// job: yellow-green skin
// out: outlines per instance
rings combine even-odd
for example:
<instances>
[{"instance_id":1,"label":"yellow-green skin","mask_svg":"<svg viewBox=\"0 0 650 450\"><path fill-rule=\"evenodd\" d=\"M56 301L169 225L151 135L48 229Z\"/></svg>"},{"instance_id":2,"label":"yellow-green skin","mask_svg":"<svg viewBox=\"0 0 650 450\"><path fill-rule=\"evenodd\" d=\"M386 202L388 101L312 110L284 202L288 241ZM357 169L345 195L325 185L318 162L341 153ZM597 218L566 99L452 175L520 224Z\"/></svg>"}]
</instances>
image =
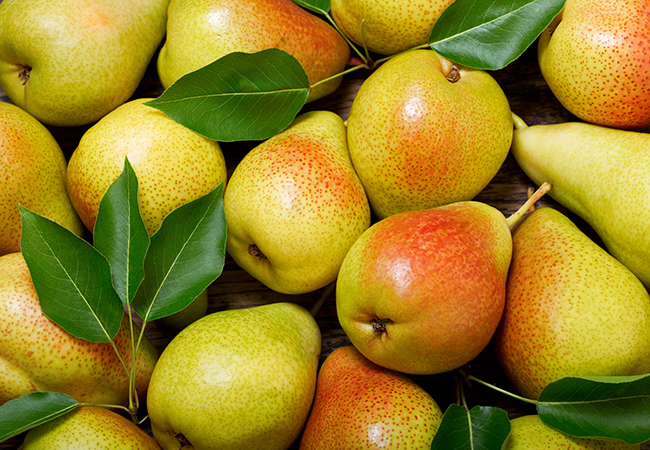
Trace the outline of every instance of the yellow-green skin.
<instances>
[{"instance_id":1,"label":"yellow-green skin","mask_svg":"<svg viewBox=\"0 0 650 450\"><path fill-rule=\"evenodd\" d=\"M506 443L504 450L636 450L640 449L640 445L630 445L621 441L609 441L572 437L549 427L542 422L538 415L529 415L515 418L510 421L511 425L511 430Z\"/></svg>"},{"instance_id":2,"label":"yellow-green skin","mask_svg":"<svg viewBox=\"0 0 650 450\"><path fill-rule=\"evenodd\" d=\"M9 400L37 391L62 392L82 402L128 406L128 377L111 344L92 342L75 338L45 316L42 311L26 264L20 252L0 256L0 406ZM146 336L142 341L136 361L135 386L141 399L144 400L151 375L159 353ZM126 316L114 340L115 345L127 367L131 367L132 357L131 336ZM136 336L139 329L134 326Z\"/></svg>"},{"instance_id":3,"label":"yellow-green skin","mask_svg":"<svg viewBox=\"0 0 650 450\"><path fill-rule=\"evenodd\" d=\"M130 420L114 412L104 408L95 406L82 406L65 415L48 422L29 431L19 450L160 450L158 444L142 429Z\"/></svg>"},{"instance_id":4,"label":"yellow-green skin","mask_svg":"<svg viewBox=\"0 0 650 450\"><path fill-rule=\"evenodd\" d=\"M447 7L452 4L454 0L418 0L406 2L398 0L381 1L371 0L331 0L331 13L336 23L344 34L354 42L361 46L365 45L368 50L384 55L392 55L427 43L434 25Z\"/></svg>"},{"instance_id":5,"label":"yellow-green skin","mask_svg":"<svg viewBox=\"0 0 650 450\"><path fill-rule=\"evenodd\" d=\"M129 160L138 179L140 208L147 231L151 236L158 230L164 218L176 208L208 193L227 180L227 172L224 156L218 143L203 137L174 121L157 109L141 104L151 99L143 98L128 102L110 113L92 127L83 135L68 164L66 182L71 202L88 229L93 230L101 199L107 190L123 171L125 156Z\"/></svg>"},{"instance_id":6,"label":"yellow-green skin","mask_svg":"<svg viewBox=\"0 0 650 450\"><path fill-rule=\"evenodd\" d=\"M258 146L247 154L234 170L224 195L224 208L228 226L227 251L239 266L273 290L288 294L299 294L314 291L334 281L346 253L359 235L370 226L370 209L363 187L355 173L348 155L345 127L341 118L334 113L326 111L312 111L299 116L289 128ZM263 255L251 253L251 245L256 245Z\"/></svg>"},{"instance_id":7,"label":"yellow-green skin","mask_svg":"<svg viewBox=\"0 0 650 450\"><path fill-rule=\"evenodd\" d=\"M66 163L65 157L59 145L47 128L26 112L10 103L0 102L0 171L3 175L0 182L0 255L20 251L21 217L18 206L19 204L28 209L54 221L80 236L85 232L83 225L72 205L68 196L65 183Z\"/></svg>"},{"instance_id":8,"label":"yellow-green skin","mask_svg":"<svg viewBox=\"0 0 650 450\"><path fill-rule=\"evenodd\" d=\"M185 74L195 71L232 52L254 53L269 48L278 48L294 56L301 64L312 84L338 74L344 70L350 55L349 45L333 27L315 15L310 13L288 0L172 0L169 5L166 41L161 49L157 63L158 71L163 87L168 87ZM338 77L311 90L307 101L312 101L331 93L340 85L342 78Z\"/></svg>"},{"instance_id":9,"label":"yellow-green skin","mask_svg":"<svg viewBox=\"0 0 650 450\"><path fill-rule=\"evenodd\" d=\"M46 124L60 126L78 126L94 122L130 98L139 84L152 57L164 35L169 0L117 0L113 1L63 0L53 2L46 0L4 0L0 5L0 86L14 103L28 111L40 121Z\"/></svg>"},{"instance_id":10,"label":"yellow-green skin","mask_svg":"<svg viewBox=\"0 0 650 450\"><path fill-rule=\"evenodd\" d=\"M566 217L555 209L541 207L524 219L513 232L513 253L506 291L506 305L502 319L493 342L497 359L514 386L521 394L536 400L547 385L564 377L575 376L618 376L647 374L650 370L650 296L642 284L632 273L589 238Z\"/></svg>"},{"instance_id":11,"label":"yellow-green skin","mask_svg":"<svg viewBox=\"0 0 650 450\"><path fill-rule=\"evenodd\" d=\"M538 43L538 59L541 72L553 93L566 109L584 121L615 128L638 129L650 126L650 4L645 0L567 0L563 11L540 36Z\"/></svg>"},{"instance_id":12,"label":"yellow-green skin","mask_svg":"<svg viewBox=\"0 0 650 450\"><path fill-rule=\"evenodd\" d=\"M176 450L180 448L179 439L185 442L184 450L231 450L288 449L299 435L307 419L314 396L321 345L321 335L317 324L309 312L299 305L291 303L274 303L266 305L241 309L220 311L203 317L180 332L164 350L153 374L147 399L148 411L154 436L164 450Z\"/></svg>"},{"instance_id":13,"label":"yellow-green skin","mask_svg":"<svg viewBox=\"0 0 650 450\"><path fill-rule=\"evenodd\" d=\"M513 132L511 113L508 101L497 82L487 72L459 67L460 79L454 83L447 80L452 64L431 50L419 50L399 55L385 63L364 81L352 104L347 123L349 149L353 164L366 191L373 211L380 219L402 211L431 208L454 202L471 200L487 185L498 171L507 156Z\"/></svg>"},{"instance_id":14,"label":"yellow-green skin","mask_svg":"<svg viewBox=\"0 0 650 450\"><path fill-rule=\"evenodd\" d=\"M650 134L616 129L577 122L558 124L529 126L518 118L511 151L521 168L537 185L547 181L553 185L549 195L587 222L598 234L611 254L629 269L650 289L650 212L645 200L650 197Z\"/></svg>"}]
</instances>

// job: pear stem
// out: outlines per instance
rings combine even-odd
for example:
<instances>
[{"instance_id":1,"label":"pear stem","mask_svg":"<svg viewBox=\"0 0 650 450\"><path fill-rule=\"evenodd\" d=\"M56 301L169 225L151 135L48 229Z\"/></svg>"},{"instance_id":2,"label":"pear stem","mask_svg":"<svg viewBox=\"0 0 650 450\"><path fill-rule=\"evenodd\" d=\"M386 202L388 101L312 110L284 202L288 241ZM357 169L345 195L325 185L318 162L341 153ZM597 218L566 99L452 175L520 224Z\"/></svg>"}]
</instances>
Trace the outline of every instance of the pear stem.
<instances>
[{"instance_id":1,"label":"pear stem","mask_svg":"<svg viewBox=\"0 0 650 450\"><path fill-rule=\"evenodd\" d=\"M511 114L514 126L516 130L527 128L528 126L524 120L522 118L515 114L511 112Z\"/></svg>"},{"instance_id":2,"label":"pear stem","mask_svg":"<svg viewBox=\"0 0 650 450\"><path fill-rule=\"evenodd\" d=\"M319 300L315 303L310 311L311 314L314 318L324 303L324 302L331 294L334 290L337 282L332 282L325 288Z\"/></svg>"},{"instance_id":3,"label":"pear stem","mask_svg":"<svg viewBox=\"0 0 650 450\"><path fill-rule=\"evenodd\" d=\"M551 190L552 186L549 182L544 182L527 200L517 211L506 219L506 223L509 228L513 226L541 197Z\"/></svg>"},{"instance_id":4,"label":"pear stem","mask_svg":"<svg viewBox=\"0 0 650 450\"><path fill-rule=\"evenodd\" d=\"M325 16L328 20L341 36L367 66L370 60L367 50L365 56L359 50L342 31L337 24L329 14L325 14Z\"/></svg>"}]
</instances>

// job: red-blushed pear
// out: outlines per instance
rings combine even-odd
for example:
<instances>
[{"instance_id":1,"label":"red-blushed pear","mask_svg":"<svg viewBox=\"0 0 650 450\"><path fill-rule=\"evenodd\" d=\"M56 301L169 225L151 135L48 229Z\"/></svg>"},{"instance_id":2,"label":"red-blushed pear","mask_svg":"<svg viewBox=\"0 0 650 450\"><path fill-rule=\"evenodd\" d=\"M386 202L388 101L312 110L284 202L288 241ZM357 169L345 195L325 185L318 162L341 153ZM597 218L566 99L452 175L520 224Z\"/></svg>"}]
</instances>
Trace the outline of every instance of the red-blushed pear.
<instances>
[{"instance_id":1,"label":"red-blushed pear","mask_svg":"<svg viewBox=\"0 0 650 450\"><path fill-rule=\"evenodd\" d=\"M128 406L129 396L129 378L111 343L97 343L75 338L53 322L43 314L27 265L21 253L12 253L0 257L0 406L9 400L37 391L44 391L65 393L80 402ZM144 336L136 359L135 386L141 401L145 398L150 377L158 357L158 352L151 342ZM131 335L126 317L113 341L125 364L130 370L132 359Z\"/></svg>"},{"instance_id":2,"label":"red-blushed pear","mask_svg":"<svg viewBox=\"0 0 650 450\"><path fill-rule=\"evenodd\" d=\"M399 213L377 222L359 237L346 256L341 267L336 287L336 305L340 324L354 346L371 361L386 368L410 374L436 374L452 370L469 362L487 346L502 316L505 299L506 280L512 252L512 238L509 228L540 197L551 187L545 183L519 210L506 219L503 214L491 206L475 201L459 202L431 209Z\"/></svg>"},{"instance_id":3,"label":"red-blushed pear","mask_svg":"<svg viewBox=\"0 0 650 450\"><path fill-rule=\"evenodd\" d=\"M548 207L537 209L517 224L513 232L513 255L506 287L506 304L503 316L493 340L496 357L513 385L521 394L536 400L549 383L570 376L614 376L641 375L650 372L650 296L641 282L629 270L592 240L559 211Z\"/></svg>"},{"instance_id":4,"label":"red-blushed pear","mask_svg":"<svg viewBox=\"0 0 650 450\"><path fill-rule=\"evenodd\" d=\"M319 372L314 404L302 434L299 450L367 450L376 449L395 450L400 449L419 450L429 450L435 434L444 415L437 403L423 388L403 374L379 366L369 361L353 346L344 346L336 349L326 358Z\"/></svg>"},{"instance_id":5,"label":"red-blushed pear","mask_svg":"<svg viewBox=\"0 0 650 450\"><path fill-rule=\"evenodd\" d=\"M553 93L566 109L582 120L603 126L626 129L640 129L650 126L650 3L646 0L567 0L563 10L540 36L538 43L538 59L541 72Z\"/></svg>"},{"instance_id":6,"label":"red-blushed pear","mask_svg":"<svg viewBox=\"0 0 650 450\"><path fill-rule=\"evenodd\" d=\"M69 413L30 430L18 450L161 450L155 440L133 422L118 414L102 407L94 406L82 406Z\"/></svg>"}]
</instances>

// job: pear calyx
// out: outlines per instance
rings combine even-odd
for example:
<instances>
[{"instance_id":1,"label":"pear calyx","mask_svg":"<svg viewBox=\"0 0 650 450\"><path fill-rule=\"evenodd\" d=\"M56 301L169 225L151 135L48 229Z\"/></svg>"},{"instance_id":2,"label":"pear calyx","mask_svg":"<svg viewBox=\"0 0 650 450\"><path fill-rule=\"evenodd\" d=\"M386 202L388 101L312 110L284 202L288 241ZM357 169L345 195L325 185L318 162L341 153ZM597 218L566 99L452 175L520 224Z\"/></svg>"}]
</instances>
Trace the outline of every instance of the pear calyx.
<instances>
[{"instance_id":1,"label":"pear calyx","mask_svg":"<svg viewBox=\"0 0 650 450\"><path fill-rule=\"evenodd\" d=\"M452 65L449 72L446 76L445 78L451 83L455 83L459 81L461 77L460 72L457 66L456 65Z\"/></svg>"},{"instance_id":2,"label":"pear calyx","mask_svg":"<svg viewBox=\"0 0 650 450\"><path fill-rule=\"evenodd\" d=\"M26 84L30 77L30 75L32 68L29 66L23 66L23 67L19 72L19 76L18 74L19 79L25 80L22 83L23 87Z\"/></svg>"},{"instance_id":3,"label":"pear calyx","mask_svg":"<svg viewBox=\"0 0 650 450\"><path fill-rule=\"evenodd\" d=\"M173 436L173 437L178 440L179 445L178 450L182 450L186 448L194 448L184 435L182 433L178 433Z\"/></svg>"},{"instance_id":4,"label":"pear calyx","mask_svg":"<svg viewBox=\"0 0 650 450\"><path fill-rule=\"evenodd\" d=\"M382 319L374 318L376 319L372 319L370 323L373 328L373 331L377 334L387 334L387 330L386 325L393 322L392 321L391 319Z\"/></svg>"},{"instance_id":5,"label":"pear calyx","mask_svg":"<svg viewBox=\"0 0 650 450\"><path fill-rule=\"evenodd\" d=\"M248 248L248 253L252 256L263 260L267 259L266 257L259 248L256 244L251 244Z\"/></svg>"}]
</instances>

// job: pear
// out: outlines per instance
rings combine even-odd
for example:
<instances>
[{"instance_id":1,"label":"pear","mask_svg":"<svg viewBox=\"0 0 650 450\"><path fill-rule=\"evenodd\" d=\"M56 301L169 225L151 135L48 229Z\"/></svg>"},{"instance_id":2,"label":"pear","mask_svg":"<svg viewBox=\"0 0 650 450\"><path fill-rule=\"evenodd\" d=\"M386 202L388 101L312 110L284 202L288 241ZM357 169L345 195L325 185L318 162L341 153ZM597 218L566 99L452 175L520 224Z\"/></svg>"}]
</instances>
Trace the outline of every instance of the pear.
<instances>
[{"instance_id":1,"label":"pear","mask_svg":"<svg viewBox=\"0 0 650 450\"><path fill-rule=\"evenodd\" d=\"M56 222L79 236L83 235L84 227L71 203L66 189L65 178L67 163L61 148L48 129L27 112L10 103L0 102L0 171L3 175L0 182L0 255L20 251L21 217L18 207L19 204Z\"/></svg>"},{"instance_id":2,"label":"pear","mask_svg":"<svg viewBox=\"0 0 650 450\"><path fill-rule=\"evenodd\" d=\"M161 112L144 104L149 98L140 98L126 103L110 113L84 133L68 164L66 183L72 204L88 229L93 230L100 202L104 194L123 170L125 157L129 159L138 179L140 208L148 232L151 236L158 230L165 216L178 207L204 195L226 181L227 173L224 156L218 143L197 134L174 121Z\"/></svg>"},{"instance_id":3,"label":"pear","mask_svg":"<svg viewBox=\"0 0 650 450\"><path fill-rule=\"evenodd\" d=\"M642 284L629 270L600 247L559 211L547 207L536 210L519 223L513 233L513 254L506 289L506 305L502 319L494 338L494 348L499 362L515 388L525 397L537 399L548 383L570 376L611 376L640 375L650 372L650 296Z\"/></svg>"},{"instance_id":4,"label":"pear","mask_svg":"<svg viewBox=\"0 0 650 450\"><path fill-rule=\"evenodd\" d=\"M420 0L405 2L398 0L391 0L380 2L369 0L331 0L331 12L335 22L344 34L353 41L371 51L384 55L391 55L408 50L427 43L434 25L444 11L454 0Z\"/></svg>"},{"instance_id":5,"label":"pear","mask_svg":"<svg viewBox=\"0 0 650 450\"><path fill-rule=\"evenodd\" d=\"M349 149L353 164L367 193L372 209L380 219L399 212L431 208L454 202L471 200L491 181L503 163L509 151L513 132L512 118L508 101L497 82L486 72L455 65L431 50L415 50L396 56L381 66L364 81L352 103L347 123Z\"/></svg>"},{"instance_id":6,"label":"pear","mask_svg":"<svg viewBox=\"0 0 650 450\"><path fill-rule=\"evenodd\" d=\"M567 0L563 12L558 15L541 35L538 41L538 61L541 72L552 92L566 109L582 120L607 127L630 129L639 129L650 126L650 96L648 90L650 79L648 68L650 64L650 27L648 23L650 4L644 0Z\"/></svg>"},{"instance_id":7,"label":"pear","mask_svg":"<svg viewBox=\"0 0 650 450\"><path fill-rule=\"evenodd\" d=\"M640 445L630 445L621 441L611 441L571 437L544 424L541 420L538 415L526 415L515 418L510 421L511 425L511 430L505 445L504 450L636 450L640 449Z\"/></svg>"},{"instance_id":8,"label":"pear","mask_svg":"<svg viewBox=\"0 0 650 450\"><path fill-rule=\"evenodd\" d=\"M78 126L94 122L130 98L144 76L147 67L165 33L166 13L169 0L59 0L55 2L44 0L4 0L0 5L0 86L15 104L26 110L44 124L60 126Z\"/></svg>"},{"instance_id":9,"label":"pear","mask_svg":"<svg viewBox=\"0 0 650 450\"><path fill-rule=\"evenodd\" d=\"M317 324L309 312L297 304L282 302L247 308L215 312L198 320L180 332L163 351L152 376L147 399L148 411L154 436L164 450L176 450L180 448L230 450L287 449L298 437L307 419L315 390L321 345L321 335Z\"/></svg>"},{"instance_id":10,"label":"pear","mask_svg":"<svg viewBox=\"0 0 650 450\"><path fill-rule=\"evenodd\" d=\"M290 0L171 0L168 13L167 36L158 58L157 65L161 83L166 88L187 73L197 70L230 53L237 52L253 53L270 48L278 48L294 56L303 67L311 85L343 72L350 55L349 45L333 27L318 17L305 11ZM312 89L307 100L312 101L332 93L341 84L341 77L336 77Z\"/></svg>"},{"instance_id":11,"label":"pear","mask_svg":"<svg viewBox=\"0 0 650 450\"><path fill-rule=\"evenodd\" d=\"M301 438L299 450L368 449L415 449L429 450L435 434L442 420L443 413L433 398L421 387L403 374L373 364L353 347L348 345L335 349L325 360L319 372L314 404Z\"/></svg>"},{"instance_id":12,"label":"pear","mask_svg":"<svg viewBox=\"0 0 650 450\"><path fill-rule=\"evenodd\" d=\"M610 253L627 267L650 289L650 210L643 201L650 196L650 134L616 129L577 122L567 122L559 124L527 126L521 119L515 116L516 126L511 150L520 167L536 184L546 180L554 186L550 194L554 199L587 222L601 238Z\"/></svg>"},{"instance_id":13,"label":"pear","mask_svg":"<svg viewBox=\"0 0 650 450\"><path fill-rule=\"evenodd\" d=\"M69 413L30 430L19 450L130 450L134 449L143 450L161 450L153 438L131 421L114 412L98 406L82 406Z\"/></svg>"},{"instance_id":14,"label":"pear","mask_svg":"<svg viewBox=\"0 0 650 450\"><path fill-rule=\"evenodd\" d=\"M227 251L239 266L271 289L285 294L299 294L314 291L334 281L344 257L350 247L370 224L370 210L365 192L351 164L347 147L345 126L339 115L326 111L312 111L301 115L284 131L257 146L244 157L234 170L224 195L225 218L228 224Z\"/></svg>"},{"instance_id":15,"label":"pear","mask_svg":"<svg viewBox=\"0 0 650 450\"><path fill-rule=\"evenodd\" d=\"M65 393L80 402L128 406L129 395L129 378L115 351L116 348L127 367L131 368L132 356L131 335L126 317L114 340L115 349L111 343L96 343L75 338L53 322L43 314L26 264L20 252L0 256L0 328L2 335L0 342L0 406L9 400L37 391L44 391ZM144 336L136 360L135 385L139 397L144 400L151 375L158 356L157 350L148 339Z\"/></svg>"},{"instance_id":16,"label":"pear","mask_svg":"<svg viewBox=\"0 0 650 450\"><path fill-rule=\"evenodd\" d=\"M512 252L512 240L509 228L550 186L544 184L517 212L506 219L501 212L489 205L475 201L459 202L426 210L408 211L393 215L374 224L359 237L346 255L340 270L336 286L336 307L340 324L354 346L371 361L386 368L410 374L437 374L455 369L471 361L489 344L502 316L506 294L506 280Z\"/></svg>"}]
</instances>

